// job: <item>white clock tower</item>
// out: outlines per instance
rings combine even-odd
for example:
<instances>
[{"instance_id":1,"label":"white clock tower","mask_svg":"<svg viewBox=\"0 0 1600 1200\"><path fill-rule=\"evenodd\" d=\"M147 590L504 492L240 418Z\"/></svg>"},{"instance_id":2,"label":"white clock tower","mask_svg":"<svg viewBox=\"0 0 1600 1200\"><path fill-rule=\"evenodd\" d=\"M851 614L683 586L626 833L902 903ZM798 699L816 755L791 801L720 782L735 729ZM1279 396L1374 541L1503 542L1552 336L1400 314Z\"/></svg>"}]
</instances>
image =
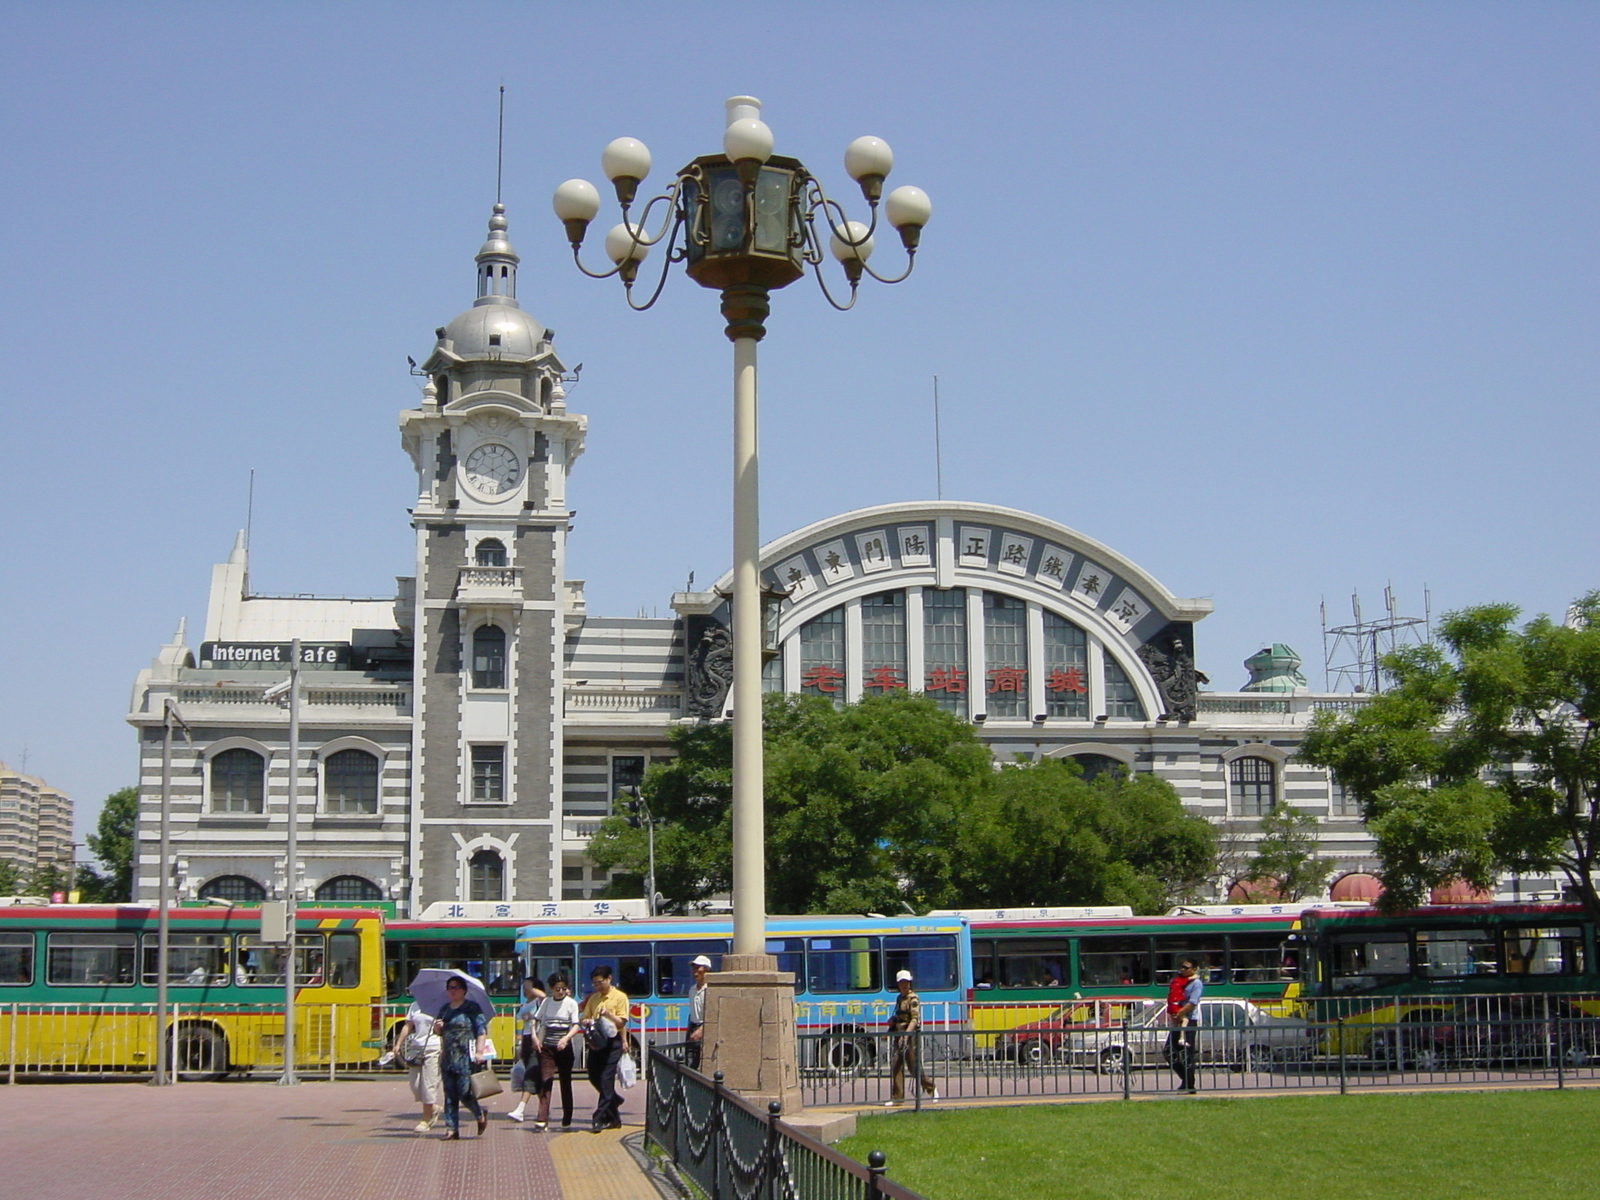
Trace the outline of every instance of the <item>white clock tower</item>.
<instances>
[{"instance_id":1,"label":"white clock tower","mask_svg":"<svg viewBox=\"0 0 1600 1200\"><path fill-rule=\"evenodd\" d=\"M563 648L568 623L581 620L581 591L564 576L567 472L584 448L586 419L566 411L562 379L566 370L554 352L551 333L521 309L515 294L518 257L507 240L504 207L496 203L478 262L478 296L471 308L437 331L437 343L421 369L428 376L421 407L401 413L401 437L419 475L412 523L416 533L415 680L411 822L411 912L437 901L546 899L560 894Z\"/></svg>"}]
</instances>

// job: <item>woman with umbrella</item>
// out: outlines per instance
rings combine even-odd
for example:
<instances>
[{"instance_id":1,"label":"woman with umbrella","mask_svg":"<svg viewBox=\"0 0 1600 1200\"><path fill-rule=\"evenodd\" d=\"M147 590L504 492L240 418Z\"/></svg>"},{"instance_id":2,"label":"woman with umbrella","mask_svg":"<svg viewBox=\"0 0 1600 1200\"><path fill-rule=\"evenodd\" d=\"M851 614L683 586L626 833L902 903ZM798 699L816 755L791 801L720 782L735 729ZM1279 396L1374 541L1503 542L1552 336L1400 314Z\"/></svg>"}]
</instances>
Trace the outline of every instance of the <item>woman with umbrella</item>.
<instances>
[{"instance_id":1,"label":"woman with umbrella","mask_svg":"<svg viewBox=\"0 0 1600 1200\"><path fill-rule=\"evenodd\" d=\"M446 1138L459 1139L459 1107L464 1100L476 1119L478 1135L483 1136L489 1117L474 1093L471 1079L474 1061L482 1061L492 1057L493 1051L488 1035L489 1015L493 1010L480 983L461 974L442 972L420 972L412 986L412 994L421 1003L435 981L423 980L423 974L435 973L449 976L443 981L444 1003L435 1009L434 1032L441 1038L440 1070L444 1096L444 1114L448 1130ZM483 1001L469 996L469 983L478 985L473 989Z\"/></svg>"}]
</instances>

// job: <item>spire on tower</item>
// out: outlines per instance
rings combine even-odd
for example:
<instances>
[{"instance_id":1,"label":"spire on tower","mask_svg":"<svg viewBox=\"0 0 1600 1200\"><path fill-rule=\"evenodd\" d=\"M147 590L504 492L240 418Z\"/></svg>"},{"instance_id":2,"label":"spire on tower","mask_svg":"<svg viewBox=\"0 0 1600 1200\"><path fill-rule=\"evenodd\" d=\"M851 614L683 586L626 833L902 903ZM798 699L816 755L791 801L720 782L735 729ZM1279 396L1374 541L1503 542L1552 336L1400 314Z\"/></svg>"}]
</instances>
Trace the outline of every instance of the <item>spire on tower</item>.
<instances>
[{"instance_id":1,"label":"spire on tower","mask_svg":"<svg viewBox=\"0 0 1600 1200\"><path fill-rule=\"evenodd\" d=\"M506 236L507 224L504 205L496 201L489 223L488 238L476 256L479 284L476 305L501 304L518 307L516 296L516 269L520 260Z\"/></svg>"}]
</instances>

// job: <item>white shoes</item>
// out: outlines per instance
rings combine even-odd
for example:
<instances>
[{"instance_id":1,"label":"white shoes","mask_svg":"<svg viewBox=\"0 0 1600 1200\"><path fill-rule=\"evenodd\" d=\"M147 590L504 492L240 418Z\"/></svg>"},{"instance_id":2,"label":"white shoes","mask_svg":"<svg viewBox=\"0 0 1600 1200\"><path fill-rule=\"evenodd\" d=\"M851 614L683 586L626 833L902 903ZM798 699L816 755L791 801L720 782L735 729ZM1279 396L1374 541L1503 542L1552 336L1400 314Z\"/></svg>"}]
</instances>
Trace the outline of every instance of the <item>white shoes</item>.
<instances>
[{"instance_id":1,"label":"white shoes","mask_svg":"<svg viewBox=\"0 0 1600 1200\"><path fill-rule=\"evenodd\" d=\"M511 1110L507 1115L510 1119L519 1123L525 1121L524 1107L520 1105Z\"/></svg>"},{"instance_id":2,"label":"white shoes","mask_svg":"<svg viewBox=\"0 0 1600 1200\"><path fill-rule=\"evenodd\" d=\"M936 1087L933 1092L927 1098L927 1102L934 1103L940 1101L941 1097L940 1093Z\"/></svg>"},{"instance_id":3,"label":"white shoes","mask_svg":"<svg viewBox=\"0 0 1600 1200\"><path fill-rule=\"evenodd\" d=\"M904 1101L892 1099L883 1103L883 1107L888 1108L896 1108L902 1106Z\"/></svg>"}]
</instances>

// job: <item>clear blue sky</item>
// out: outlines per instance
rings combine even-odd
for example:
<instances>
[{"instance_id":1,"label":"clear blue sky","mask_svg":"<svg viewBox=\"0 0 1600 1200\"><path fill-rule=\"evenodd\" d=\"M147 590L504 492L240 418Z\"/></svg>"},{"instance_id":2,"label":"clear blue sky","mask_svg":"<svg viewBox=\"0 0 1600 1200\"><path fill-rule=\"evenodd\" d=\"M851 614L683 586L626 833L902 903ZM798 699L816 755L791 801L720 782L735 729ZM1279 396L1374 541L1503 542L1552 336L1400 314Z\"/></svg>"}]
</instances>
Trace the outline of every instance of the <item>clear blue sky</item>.
<instances>
[{"instance_id":1,"label":"clear blue sky","mask_svg":"<svg viewBox=\"0 0 1600 1200\"><path fill-rule=\"evenodd\" d=\"M69 790L87 826L105 793L136 779L135 738L123 720L134 675L186 614L198 642L211 566L244 522L248 469L257 469L252 582L262 591L384 595L413 567L405 510L415 490L395 416L418 399L404 362L473 297L473 260L493 196L496 86L507 85L505 200L522 266L522 299L584 376L569 400L592 424L568 497L578 512L569 563L596 614L663 612L692 569L703 584L728 565L729 356L712 295L678 277L655 312L629 313L616 286L578 276L548 202L561 179L598 175L599 148L618 134L643 138L664 170L719 147L725 96L760 96L779 151L801 157L848 200L842 148L862 132L887 138L898 156L892 183L919 183L936 205L916 275L834 314L808 281L777 297L762 360L764 537L863 505L933 496L932 375L942 380L945 497L1011 505L1062 521L1122 550L1181 596L1212 596L1217 611L1196 630L1199 663L1223 689L1243 684L1242 659L1270 640L1293 644L1320 685L1319 600L1341 621L1356 587L1372 611L1391 581L1408 613L1498 599L1549 612L1596 585L1600 5L1385 3L371 4L8 4L0 22L0 330L5 369L0 756Z\"/></svg>"}]
</instances>

